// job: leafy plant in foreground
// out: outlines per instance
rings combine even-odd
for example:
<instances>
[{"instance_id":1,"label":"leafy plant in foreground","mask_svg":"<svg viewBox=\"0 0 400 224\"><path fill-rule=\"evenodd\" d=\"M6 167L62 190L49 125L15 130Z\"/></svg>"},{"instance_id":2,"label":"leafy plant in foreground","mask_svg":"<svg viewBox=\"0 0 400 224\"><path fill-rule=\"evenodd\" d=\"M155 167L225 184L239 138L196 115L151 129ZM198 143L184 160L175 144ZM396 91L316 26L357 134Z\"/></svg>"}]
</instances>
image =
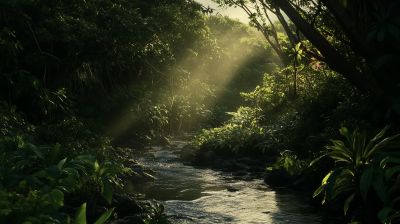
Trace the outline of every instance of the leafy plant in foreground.
<instances>
[{"instance_id":1,"label":"leafy plant in foreground","mask_svg":"<svg viewBox=\"0 0 400 224\"><path fill-rule=\"evenodd\" d=\"M79 207L79 208L76 214L75 219L72 223L68 215L67 224L86 224L86 202ZM101 224L105 222L110 217L112 213L115 208L111 208L106 212L102 214L94 224Z\"/></svg>"},{"instance_id":2,"label":"leafy plant in foreground","mask_svg":"<svg viewBox=\"0 0 400 224\"><path fill-rule=\"evenodd\" d=\"M164 205L160 203L159 204L156 200L152 199L150 202L150 206L145 206L144 209L148 212L152 213L152 216L147 215L148 217L144 219L144 222L147 224L169 224L170 222L168 219L169 215L168 217L164 212Z\"/></svg>"},{"instance_id":3,"label":"leafy plant in foreground","mask_svg":"<svg viewBox=\"0 0 400 224\"><path fill-rule=\"evenodd\" d=\"M355 191L346 200L344 206L344 213L346 214L350 204L358 192L365 201L367 199L367 195L371 185L374 187L375 191L381 200L386 203L389 199L389 195L397 190L397 186L393 186L387 193L384 178L384 169L387 162L400 162L399 153L392 150L399 147L399 142L392 141L399 136L399 134L388 137L377 143L376 143L385 133L390 126L387 126L366 144L367 135L365 131L360 134L356 128L352 136L345 127L340 128L340 133L347 138L348 145L339 140L331 140L335 145L326 147L334 151L324 154L327 156L345 163L346 166L335 169L325 176L320 187L314 193L314 197L323 192L325 193L323 203L327 200L332 201L338 194L349 191ZM386 171L386 178L389 179L395 172L400 170L400 167L396 167L395 169L391 168ZM387 223L387 219L381 218L383 223ZM386 209L388 212L393 210ZM385 216L381 213L381 217Z\"/></svg>"},{"instance_id":4,"label":"leafy plant in foreground","mask_svg":"<svg viewBox=\"0 0 400 224\"><path fill-rule=\"evenodd\" d=\"M130 173L131 171L123 166L122 163L113 163L109 161L104 161L100 163L92 156L88 155L83 155L76 158L85 162L84 163L86 173L83 177L84 180L83 183L87 189L88 188L89 192L94 194L93 199L96 195L100 188L101 195L105 197L107 201L111 204L112 200L113 189L112 184L113 183L118 186L123 186L120 179L116 175L121 173L126 172Z\"/></svg>"}]
</instances>

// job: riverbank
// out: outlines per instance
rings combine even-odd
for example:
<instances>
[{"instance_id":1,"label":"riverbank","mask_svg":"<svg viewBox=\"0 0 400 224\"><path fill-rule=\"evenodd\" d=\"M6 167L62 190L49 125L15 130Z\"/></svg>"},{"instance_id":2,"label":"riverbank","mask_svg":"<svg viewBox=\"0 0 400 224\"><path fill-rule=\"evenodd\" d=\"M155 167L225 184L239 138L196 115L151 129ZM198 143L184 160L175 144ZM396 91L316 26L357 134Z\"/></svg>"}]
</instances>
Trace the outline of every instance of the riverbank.
<instances>
[{"instance_id":1,"label":"riverbank","mask_svg":"<svg viewBox=\"0 0 400 224\"><path fill-rule=\"evenodd\" d=\"M131 150L130 156L140 164L136 166L135 171L151 172L155 179L151 181L126 181L123 193L139 193L146 199L154 198L165 205L167 214L172 216L173 223L279 223L283 222L294 223L321 223L324 218L320 210L307 203L308 197L303 191L298 192L286 187L276 187L267 185L264 181L267 174L264 167L273 163L272 159L267 157L259 159L257 163L250 157L225 158L208 153L209 157L214 157L212 164L191 164L189 160L181 160L182 153L192 150L188 145L188 136L180 136L172 139L171 144L166 146L154 146Z\"/></svg>"}]
</instances>

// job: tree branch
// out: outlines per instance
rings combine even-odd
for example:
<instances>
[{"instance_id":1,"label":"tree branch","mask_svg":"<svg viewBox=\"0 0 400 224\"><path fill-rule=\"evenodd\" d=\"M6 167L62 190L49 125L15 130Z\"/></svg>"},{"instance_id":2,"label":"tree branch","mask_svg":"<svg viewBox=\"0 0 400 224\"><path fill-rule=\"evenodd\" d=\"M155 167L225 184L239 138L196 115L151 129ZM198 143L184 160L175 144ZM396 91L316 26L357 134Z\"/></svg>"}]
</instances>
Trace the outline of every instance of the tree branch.
<instances>
[{"instance_id":1,"label":"tree branch","mask_svg":"<svg viewBox=\"0 0 400 224\"><path fill-rule=\"evenodd\" d=\"M366 93L371 93L376 100L383 95L383 91L368 80L363 74L359 72L357 68L346 61L340 53L318 32L312 27L310 25L291 5L287 0L271 0L280 8L281 8L292 21L296 26L307 38L322 54L325 58L327 63L332 69L341 74L351 83L358 88L361 92Z\"/></svg>"}]
</instances>

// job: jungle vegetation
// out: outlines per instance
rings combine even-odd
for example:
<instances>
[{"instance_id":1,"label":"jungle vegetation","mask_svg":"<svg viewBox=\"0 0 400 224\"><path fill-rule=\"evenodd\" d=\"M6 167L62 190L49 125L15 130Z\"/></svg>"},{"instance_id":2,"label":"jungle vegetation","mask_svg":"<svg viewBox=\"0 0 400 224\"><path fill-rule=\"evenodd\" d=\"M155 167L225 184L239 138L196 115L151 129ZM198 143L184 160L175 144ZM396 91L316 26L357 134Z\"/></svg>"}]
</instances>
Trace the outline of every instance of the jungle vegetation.
<instances>
[{"instance_id":1,"label":"jungle vegetation","mask_svg":"<svg viewBox=\"0 0 400 224\"><path fill-rule=\"evenodd\" d=\"M232 153L263 153L280 157L275 167L285 169L292 174L306 174L316 190L315 195L324 195L328 203L340 193L349 194L344 204L344 214L348 211L352 200L364 202L368 215L364 221L371 223L389 223L399 215L397 167L399 147L396 138L399 133L399 117L400 109L398 65L400 58L400 4L395 0L215 0L223 7L240 7L248 13L251 23L247 25L235 20L213 14L213 10L191 0L156 0L152 1L104 0L92 1L0 0L0 223L54 223L83 222L86 203L73 218L58 216L57 212L67 197L85 197L90 205L97 194L110 201L115 187L121 184L118 174L131 172L115 155L116 143L129 139L142 139L145 135L153 139L181 131L199 131L191 143L199 148L210 148ZM110 210L97 220L102 223L112 214ZM272 13L278 18L272 22Z\"/></svg>"}]
</instances>

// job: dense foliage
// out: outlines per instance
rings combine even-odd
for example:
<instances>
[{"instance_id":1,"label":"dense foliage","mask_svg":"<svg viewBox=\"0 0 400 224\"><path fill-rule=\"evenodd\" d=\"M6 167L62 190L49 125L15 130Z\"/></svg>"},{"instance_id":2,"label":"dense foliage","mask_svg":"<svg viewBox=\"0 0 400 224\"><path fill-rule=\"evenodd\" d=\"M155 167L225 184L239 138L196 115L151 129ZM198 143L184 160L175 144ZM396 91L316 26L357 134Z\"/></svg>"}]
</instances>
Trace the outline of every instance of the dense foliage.
<instances>
[{"instance_id":1,"label":"dense foliage","mask_svg":"<svg viewBox=\"0 0 400 224\"><path fill-rule=\"evenodd\" d=\"M369 222L378 220L387 224L399 213L395 203L398 199L389 200L389 195L397 195L397 182L392 177L398 170L398 158L387 151L372 155L361 150L368 136L373 136L387 124L394 123L389 134L396 137L399 132L399 108L397 62L399 58L400 28L399 6L395 0L382 1L328 0L263 0L239 1L233 0L215 1L224 6L235 6L246 10L251 21L249 26L226 17L211 15L213 10L190 0L147 1L109 0L92 1L0 0L0 153L0 222L67 222L69 218L56 215L66 197L80 196L90 203L100 194L110 203L114 187L121 184L118 175L128 171L115 155L118 146L132 139L138 148L164 135L182 131L202 130L191 143L199 148L209 148L222 155L237 153L256 155L263 153L280 157L272 169L286 169L290 174L307 176L312 187L323 183L316 193L324 192L328 202L344 190L356 190L355 194L348 195L345 205L346 213L352 200L365 201L367 195L383 203L382 210L370 210ZM162 205L153 201L148 210L154 214L145 222L167 222ZM351 140L346 146L340 142L339 128L346 138L358 139L356 144ZM74 220L84 220L85 205L82 205ZM356 131L352 136L343 128L366 130L361 134ZM335 162L326 156L345 161L347 168L340 168L344 162ZM336 139L335 146L326 148L331 139ZM111 210L98 220L103 221L111 215ZM272 21L269 13L274 14L278 20ZM394 144L392 151L398 152L398 146ZM375 192L367 190L374 185Z\"/></svg>"},{"instance_id":2,"label":"dense foliage","mask_svg":"<svg viewBox=\"0 0 400 224\"><path fill-rule=\"evenodd\" d=\"M394 202L388 202L388 195L397 195L397 186L391 172L385 177L385 164L378 165L385 157L380 156L362 159L362 164L355 162L347 167L355 174L351 178L348 171L340 172L343 164L323 157L321 162L314 162L324 155L331 156L335 159L344 160L336 156L338 146L325 148L330 143L330 139L342 139L337 130L345 128L365 130L361 141L365 141L366 136L372 136L386 124L395 123L390 131L394 134L399 134L398 109L397 105L398 97L398 80L392 74L396 73L394 64L389 61L399 58L399 24L396 1L336 1L332 0L310 1L273 0L245 1L226 0L217 2L222 6L233 6L242 8L249 16L251 25L261 31L285 67L277 72L265 74L263 83L252 91L241 93L242 97L249 103L246 108L241 108L235 113L230 113L233 117L220 126L209 130L204 130L191 142L198 147L210 149L220 153L238 152L243 153L262 152L280 156L275 165L268 169L285 169L291 174L301 174L307 176L311 185L317 188L318 182L323 179L323 184L317 193L330 186L326 192L328 201L344 191L346 196L345 207L346 212L351 200L361 201L355 194L347 194L349 189L359 189L365 200L365 186L359 185L359 177L365 173L370 176L375 171L373 183L376 193L370 193L369 197L373 198L365 203L366 210L369 215L364 217L365 221L371 223L389 223L399 214ZM370 206L380 200L385 203L383 207L375 206L372 210ZM337 170L333 179L327 181L331 170ZM277 17L279 22L271 22L271 13ZM389 193L381 193L384 186L391 189ZM349 142L349 150L360 144ZM391 150L398 152L400 147L396 143ZM352 138L360 139L357 130ZM291 21L286 20L283 13L289 17ZM389 156L389 161L397 160ZM375 167L373 172L370 167Z\"/></svg>"}]
</instances>

